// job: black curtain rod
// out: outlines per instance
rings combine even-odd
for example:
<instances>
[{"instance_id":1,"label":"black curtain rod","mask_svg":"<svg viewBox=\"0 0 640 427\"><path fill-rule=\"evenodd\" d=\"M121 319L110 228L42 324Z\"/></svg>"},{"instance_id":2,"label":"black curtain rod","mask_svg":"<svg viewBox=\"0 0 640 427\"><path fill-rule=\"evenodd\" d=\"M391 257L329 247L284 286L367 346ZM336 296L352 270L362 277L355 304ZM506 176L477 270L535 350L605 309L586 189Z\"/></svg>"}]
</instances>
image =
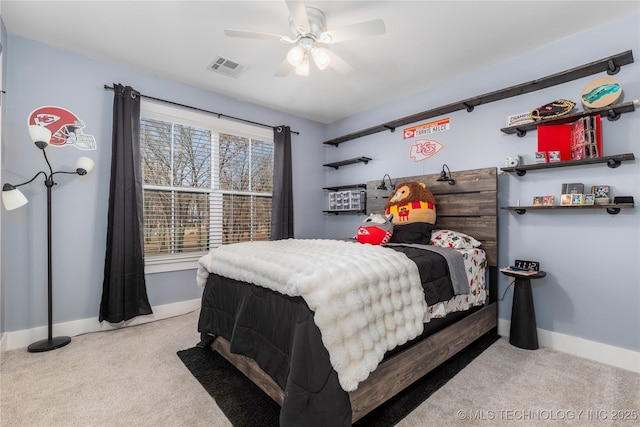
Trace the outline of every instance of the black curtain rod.
<instances>
[{"instance_id":1,"label":"black curtain rod","mask_svg":"<svg viewBox=\"0 0 640 427\"><path fill-rule=\"evenodd\" d=\"M210 114L215 115L219 118L223 117L226 118L256 125L273 129L274 129L280 126L273 126L244 119L215 112L191 106L178 103L171 101L140 94L140 97L169 104L190 109ZM103 85L105 90L114 90L114 88L107 85ZM291 131L291 133L299 135L299 132Z\"/></svg>"}]
</instances>

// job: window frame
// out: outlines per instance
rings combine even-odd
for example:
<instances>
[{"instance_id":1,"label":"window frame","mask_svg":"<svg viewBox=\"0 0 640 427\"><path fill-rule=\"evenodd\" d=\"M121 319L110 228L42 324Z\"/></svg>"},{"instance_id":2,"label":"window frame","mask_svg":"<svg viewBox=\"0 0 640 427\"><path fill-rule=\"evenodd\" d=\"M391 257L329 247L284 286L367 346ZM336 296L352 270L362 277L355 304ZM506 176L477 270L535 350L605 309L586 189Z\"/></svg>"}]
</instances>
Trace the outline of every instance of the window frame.
<instances>
[{"instance_id":1,"label":"window frame","mask_svg":"<svg viewBox=\"0 0 640 427\"><path fill-rule=\"evenodd\" d=\"M160 120L183 125L204 128L216 133L230 134L257 140L273 142L273 129L217 117L213 114L142 99L140 114L141 118ZM200 251L183 254L173 254L145 256L145 274L195 269L198 267L198 261L206 252ZM212 173L217 173L217 147L212 147L216 155L212 156ZM218 179L213 179L212 184L212 192L220 191ZM221 197L226 193L219 193ZM153 187L152 184L144 187Z\"/></svg>"}]
</instances>

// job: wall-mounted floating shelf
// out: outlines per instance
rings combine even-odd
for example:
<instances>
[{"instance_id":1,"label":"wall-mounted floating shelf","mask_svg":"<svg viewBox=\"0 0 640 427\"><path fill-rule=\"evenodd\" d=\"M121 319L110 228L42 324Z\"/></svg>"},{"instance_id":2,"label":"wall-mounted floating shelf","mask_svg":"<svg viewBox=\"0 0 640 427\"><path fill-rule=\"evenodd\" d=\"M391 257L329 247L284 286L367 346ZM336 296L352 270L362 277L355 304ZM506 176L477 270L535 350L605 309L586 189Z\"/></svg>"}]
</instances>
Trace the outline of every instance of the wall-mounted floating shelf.
<instances>
[{"instance_id":1,"label":"wall-mounted floating shelf","mask_svg":"<svg viewBox=\"0 0 640 427\"><path fill-rule=\"evenodd\" d=\"M366 184L362 183L358 184L346 185L337 186L323 187L323 190L333 191L337 191L349 189L358 188L366 188Z\"/></svg>"},{"instance_id":2,"label":"wall-mounted floating shelf","mask_svg":"<svg viewBox=\"0 0 640 427\"><path fill-rule=\"evenodd\" d=\"M537 163L526 165L521 165L513 167L509 167L501 168L501 171L508 172L514 172L519 176L525 176L527 171L533 170L548 169L562 167L567 167L593 164L606 163L609 168L617 168L624 161L634 160L635 158L634 153L627 153L616 155L606 156L595 158L546 163Z\"/></svg>"},{"instance_id":3,"label":"wall-mounted floating shelf","mask_svg":"<svg viewBox=\"0 0 640 427\"><path fill-rule=\"evenodd\" d=\"M520 215L524 214L529 210L534 211L562 210L583 211L594 209L605 209L607 213L614 215L619 213L621 209L635 208L633 203L629 203L627 204L610 204L594 205L556 206L512 206L502 207L501 209L512 211Z\"/></svg>"},{"instance_id":4,"label":"wall-mounted floating shelf","mask_svg":"<svg viewBox=\"0 0 640 427\"><path fill-rule=\"evenodd\" d=\"M354 158L332 163L325 164L322 166L328 167L332 167L336 169L340 168L339 167L360 162L362 162L366 164L373 159L366 157L356 157L358 158Z\"/></svg>"},{"instance_id":5,"label":"wall-mounted floating shelf","mask_svg":"<svg viewBox=\"0 0 640 427\"><path fill-rule=\"evenodd\" d=\"M620 67L634 62L632 51L630 50L621 53L538 79L456 102L395 120L323 142L325 144L337 147L342 143L379 132L388 131L394 132L396 128L464 109L470 112L477 106L521 95L543 89L602 72L613 75L619 72Z\"/></svg>"},{"instance_id":6,"label":"wall-mounted floating shelf","mask_svg":"<svg viewBox=\"0 0 640 427\"><path fill-rule=\"evenodd\" d=\"M367 212L363 209L359 210L325 210L322 212L329 214L333 214L337 215L344 214L363 214Z\"/></svg>"},{"instance_id":7,"label":"wall-mounted floating shelf","mask_svg":"<svg viewBox=\"0 0 640 427\"><path fill-rule=\"evenodd\" d=\"M539 126L551 124L562 124L575 122L578 119L583 117L599 115L603 117L607 117L609 121L614 121L620 118L621 114L635 111L636 107L640 102L639 100L634 100L622 104L593 109L567 115L553 119L541 120L525 124L507 127L500 129L504 134L516 134L520 137L526 136L527 131L537 129Z\"/></svg>"}]
</instances>

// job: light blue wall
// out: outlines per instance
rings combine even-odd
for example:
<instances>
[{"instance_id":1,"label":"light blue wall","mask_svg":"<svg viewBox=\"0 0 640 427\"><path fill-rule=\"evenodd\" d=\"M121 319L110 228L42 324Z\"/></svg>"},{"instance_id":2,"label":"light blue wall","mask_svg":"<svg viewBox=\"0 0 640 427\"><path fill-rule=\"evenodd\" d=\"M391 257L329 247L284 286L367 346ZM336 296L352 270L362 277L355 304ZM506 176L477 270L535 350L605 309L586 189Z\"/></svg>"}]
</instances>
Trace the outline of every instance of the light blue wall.
<instances>
[{"instance_id":1,"label":"light blue wall","mask_svg":"<svg viewBox=\"0 0 640 427\"><path fill-rule=\"evenodd\" d=\"M499 264L505 266L517 259L539 260L548 277L533 283L537 323L539 328L638 351L640 343L640 212L635 208L613 216L597 210L583 212L531 213L521 216L499 211ZM537 144L537 131L530 132L523 138L502 134L499 129L505 127L506 115L524 112L559 98L579 100L581 88L604 73L540 91L477 107L472 113L462 111L449 114L452 129L431 136L444 145L444 150L424 162L413 162L409 156L410 140L402 140L402 130L380 133L341 144L338 148L327 146L325 150L328 162L366 155L373 159L368 165L358 164L326 171L326 185L349 184L382 178L386 172L393 177L439 172L444 162L454 171L494 166L503 168L506 155L521 154L525 163L532 163ZM497 65L427 89L333 124L327 129L327 140L408 115L549 75L628 50L640 56L640 14L636 13L616 22L560 40ZM560 194L562 182L583 182L585 186L609 184L615 195L631 195L640 203L640 166L637 159L613 170L601 165L554 169L546 172L530 172L524 177L499 175L499 205L530 204L534 196ZM604 155L632 152L640 158L640 110L623 115L617 122L603 121ZM615 76L624 86L624 102L640 98L640 64L636 62L625 67ZM352 236L363 217L332 216L326 220L326 237ZM512 290L499 307L499 317L510 319ZM501 276L499 296L505 292L508 280Z\"/></svg>"},{"instance_id":2,"label":"light blue wall","mask_svg":"<svg viewBox=\"0 0 640 427\"><path fill-rule=\"evenodd\" d=\"M65 175L57 176L58 185L53 189L54 299L54 323L98 317L103 275L110 171L112 111L113 92L105 90L103 86L118 83L129 85L144 94L270 125L288 125L301 135L292 135L293 176L305 178L294 180L295 233L297 237L323 237L322 194L324 171L319 161L323 156L324 125L200 90L195 88L76 54L9 34L5 58L8 67L5 117L2 148L2 182L18 183L26 181L46 166L41 153L30 141L27 129L27 117L34 108L47 105L61 106L75 113L85 124L84 133L95 136L98 150L85 152L69 147L48 147L47 154L55 170L72 170L76 157L87 155L96 162L96 169L86 177ZM29 200L28 205L15 211L3 212L3 287L5 304L2 308L5 332L17 331L47 324L46 192L42 180L21 188ZM202 293L195 283L195 270L147 275L147 287L150 303L154 306L199 298ZM225 79L230 77L213 75L212 79Z\"/></svg>"}]
</instances>

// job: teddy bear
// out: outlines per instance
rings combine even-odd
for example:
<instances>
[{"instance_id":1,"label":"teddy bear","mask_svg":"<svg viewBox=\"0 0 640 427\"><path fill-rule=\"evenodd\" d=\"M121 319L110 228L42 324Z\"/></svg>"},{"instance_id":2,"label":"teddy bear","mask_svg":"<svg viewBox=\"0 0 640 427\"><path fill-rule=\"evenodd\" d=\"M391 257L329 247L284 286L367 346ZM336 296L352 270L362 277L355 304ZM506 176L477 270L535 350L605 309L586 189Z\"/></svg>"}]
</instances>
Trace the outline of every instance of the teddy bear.
<instances>
[{"instance_id":1,"label":"teddy bear","mask_svg":"<svg viewBox=\"0 0 640 427\"><path fill-rule=\"evenodd\" d=\"M368 243L374 245L379 245L388 243L392 235L393 231L392 215L385 215L372 213L365 219L358 229L356 238L359 243Z\"/></svg>"},{"instance_id":2,"label":"teddy bear","mask_svg":"<svg viewBox=\"0 0 640 427\"><path fill-rule=\"evenodd\" d=\"M434 196L424 183L410 181L399 184L389 197L385 205L385 215L393 215L393 223L397 225L401 225L418 222L423 222L432 224L436 224L436 201Z\"/></svg>"}]
</instances>

